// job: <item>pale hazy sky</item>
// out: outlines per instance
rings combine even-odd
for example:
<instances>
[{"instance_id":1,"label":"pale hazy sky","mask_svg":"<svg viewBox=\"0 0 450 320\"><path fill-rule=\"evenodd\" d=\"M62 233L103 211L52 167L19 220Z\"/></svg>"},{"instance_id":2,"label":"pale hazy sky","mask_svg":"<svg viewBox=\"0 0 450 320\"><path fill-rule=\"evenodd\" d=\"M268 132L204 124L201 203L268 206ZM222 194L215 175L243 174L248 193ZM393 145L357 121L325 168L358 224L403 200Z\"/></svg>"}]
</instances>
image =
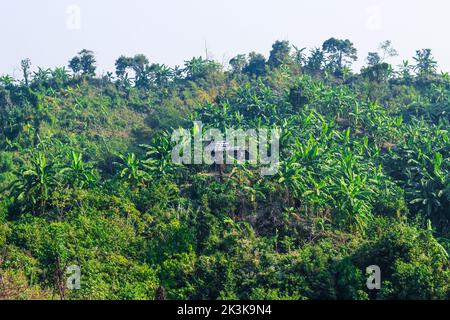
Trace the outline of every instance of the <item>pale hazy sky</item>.
<instances>
[{"instance_id":1,"label":"pale hazy sky","mask_svg":"<svg viewBox=\"0 0 450 320\"><path fill-rule=\"evenodd\" d=\"M98 62L98 71L114 70L114 60L122 54L129 55L143 52L151 61L173 65L180 64L191 57L205 54L205 42L211 56L222 63L239 53L247 53L254 50L267 56L274 40L288 40L299 47L310 47L319 46L329 37L348 38L357 46L359 58L358 67L364 62L367 52L376 50L381 41L390 39L402 58L411 59L416 49L431 48L442 69L450 71L450 45L449 41L450 27L450 1L445 0L226 0L39 0L2 0L0 4L0 27L1 33L0 74L6 73L20 75L19 67L21 58L30 58L34 66L50 67L67 65L67 61L81 49L86 48L95 51Z\"/></svg>"}]
</instances>

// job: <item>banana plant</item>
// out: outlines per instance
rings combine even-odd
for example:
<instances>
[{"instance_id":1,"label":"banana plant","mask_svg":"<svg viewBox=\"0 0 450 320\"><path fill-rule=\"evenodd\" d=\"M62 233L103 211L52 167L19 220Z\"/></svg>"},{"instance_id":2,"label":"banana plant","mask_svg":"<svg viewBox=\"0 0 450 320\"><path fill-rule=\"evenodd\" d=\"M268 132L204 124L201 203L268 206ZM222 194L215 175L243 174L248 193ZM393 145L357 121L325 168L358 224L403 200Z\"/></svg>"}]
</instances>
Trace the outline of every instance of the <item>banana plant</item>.
<instances>
[{"instance_id":1,"label":"banana plant","mask_svg":"<svg viewBox=\"0 0 450 320\"><path fill-rule=\"evenodd\" d=\"M135 193L138 187L144 185L147 178L146 173L142 168L141 162L134 153L129 153L125 155L119 155L121 162L114 162L120 168L119 176L129 182L131 186L133 186Z\"/></svg>"},{"instance_id":2,"label":"banana plant","mask_svg":"<svg viewBox=\"0 0 450 320\"><path fill-rule=\"evenodd\" d=\"M23 210L30 206L34 213L42 214L45 212L46 206L51 194L52 190L56 187L58 183L56 175L57 172L55 167L52 163L48 161L46 156L43 152L38 152L33 155L30 166L26 166L15 173L16 177L15 181L11 184L10 189L12 195L16 202L21 203Z\"/></svg>"},{"instance_id":3,"label":"banana plant","mask_svg":"<svg viewBox=\"0 0 450 320\"><path fill-rule=\"evenodd\" d=\"M142 145L140 146L146 150L145 159L143 162L143 166L146 171L151 179L169 179L173 178L177 171L181 169L181 166L177 166L172 160L172 144L170 139L170 135L166 132L163 132L152 139L151 145Z\"/></svg>"},{"instance_id":4,"label":"banana plant","mask_svg":"<svg viewBox=\"0 0 450 320\"><path fill-rule=\"evenodd\" d=\"M407 184L406 189L407 195L411 197L410 204L417 205L426 215L439 223L445 221L449 218L445 212L450 204L449 199L448 191L449 173L448 175L449 162L444 160L443 156L439 153L435 153L431 159L427 154L419 153L417 160L411 159L409 162L412 166L407 169Z\"/></svg>"},{"instance_id":5,"label":"banana plant","mask_svg":"<svg viewBox=\"0 0 450 320\"><path fill-rule=\"evenodd\" d=\"M12 77L8 75L2 75L4 76L0 76L0 85L6 88L7 89L12 89L16 80Z\"/></svg>"},{"instance_id":6,"label":"banana plant","mask_svg":"<svg viewBox=\"0 0 450 320\"><path fill-rule=\"evenodd\" d=\"M70 165L62 169L59 173L64 176L65 176L69 183L75 187L82 188L86 186L93 186L97 183L97 178L94 171L92 167L86 164L83 160L83 155L74 151L70 151Z\"/></svg>"}]
</instances>

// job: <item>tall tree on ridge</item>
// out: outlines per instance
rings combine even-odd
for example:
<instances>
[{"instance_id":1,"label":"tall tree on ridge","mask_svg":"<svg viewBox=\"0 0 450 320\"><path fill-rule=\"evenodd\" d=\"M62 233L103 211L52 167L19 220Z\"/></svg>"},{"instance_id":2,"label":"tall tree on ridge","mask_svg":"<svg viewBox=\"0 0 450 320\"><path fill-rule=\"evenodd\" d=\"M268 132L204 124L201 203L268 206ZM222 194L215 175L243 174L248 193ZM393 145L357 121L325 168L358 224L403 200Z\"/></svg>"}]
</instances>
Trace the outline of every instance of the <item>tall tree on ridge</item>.
<instances>
[{"instance_id":1,"label":"tall tree on ridge","mask_svg":"<svg viewBox=\"0 0 450 320\"><path fill-rule=\"evenodd\" d=\"M328 66L336 75L341 76L345 67L350 67L352 62L357 61L357 50L349 39L343 40L334 38L330 38L324 42L322 48L324 52L327 56L328 62Z\"/></svg>"},{"instance_id":2,"label":"tall tree on ridge","mask_svg":"<svg viewBox=\"0 0 450 320\"><path fill-rule=\"evenodd\" d=\"M95 65L96 61L93 52L89 50L83 49L83 50L79 52L76 56L69 61L69 66L75 74L82 72L82 74L87 76L91 76L95 75L96 67Z\"/></svg>"},{"instance_id":3,"label":"tall tree on ridge","mask_svg":"<svg viewBox=\"0 0 450 320\"><path fill-rule=\"evenodd\" d=\"M290 54L291 50L290 44L289 41L276 41L272 46L272 50L271 50L269 58L267 62L268 65L273 68L277 68L284 64L287 64L292 61Z\"/></svg>"}]
</instances>

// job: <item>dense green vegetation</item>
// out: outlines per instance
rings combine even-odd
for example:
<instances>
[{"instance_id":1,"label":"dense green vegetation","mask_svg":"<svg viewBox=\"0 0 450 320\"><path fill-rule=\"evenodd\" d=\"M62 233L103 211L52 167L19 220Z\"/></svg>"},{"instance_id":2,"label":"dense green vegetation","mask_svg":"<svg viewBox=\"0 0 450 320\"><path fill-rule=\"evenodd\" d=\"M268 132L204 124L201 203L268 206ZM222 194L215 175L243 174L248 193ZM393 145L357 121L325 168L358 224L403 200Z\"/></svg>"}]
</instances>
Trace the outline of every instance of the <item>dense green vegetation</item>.
<instances>
[{"instance_id":1,"label":"dense green vegetation","mask_svg":"<svg viewBox=\"0 0 450 320\"><path fill-rule=\"evenodd\" d=\"M228 67L201 57L186 61L184 66L172 68L151 62L143 55L118 58L115 72L96 77L94 53L84 50L70 61L69 68L39 69L32 73L29 59L22 62L23 77L20 81L5 75L0 80L0 299L420 299L450 299L450 271L447 251L450 247L450 75L439 72L430 50L418 50L414 59L396 68L387 62L396 53L388 41L380 45L380 52L369 53L366 66L357 74L350 68L358 55L351 41L331 38L320 48L309 50L294 48L286 41L276 41L268 59L257 53L235 56ZM181 127L191 129L193 120L203 121L205 128L281 128L280 172L273 176L260 176L255 165L228 165L220 169L206 165L181 166L171 162L171 130ZM382 271L382 289L371 291L366 288L366 266L379 265ZM81 266L81 290L66 289L66 268L70 265Z\"/></svg>"}]
</instances>

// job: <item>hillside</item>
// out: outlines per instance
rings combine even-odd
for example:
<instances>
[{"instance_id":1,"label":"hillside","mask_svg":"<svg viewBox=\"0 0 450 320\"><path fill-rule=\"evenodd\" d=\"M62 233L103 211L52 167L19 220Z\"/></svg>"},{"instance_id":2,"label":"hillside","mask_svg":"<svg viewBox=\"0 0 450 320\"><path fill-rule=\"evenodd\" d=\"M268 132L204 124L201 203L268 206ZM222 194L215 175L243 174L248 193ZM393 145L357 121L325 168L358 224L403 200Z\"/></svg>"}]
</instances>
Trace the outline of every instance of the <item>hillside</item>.
<instances>
[{"instance_id":1,"label":"hillside","mask_svg":"<svg viewBox=\"0 0 450 320\"><path fill-rule=\"evenodd\" d=\"M254 52L233 58L227 68L210 59L194 58L175 68L151 62L144 56L118 57L115 71L100 76L95 73L95 54L85 49L69 61L69 67L31 71L30 60L22 61L23 77L17 80L6 75L0 79L0 299L446 299L450 298L450 274L448 252L450 248L450 75L439 71L430 49L418 50L414 59L397 67L387 61L397 53L386 41L377 53L370 53L365 67L357 73L350 68L358 54L350 41L331 38L320 48L299 50L286 41L276 41L268 58ZM203 129L279 130L279 167L273 175L260 175L261 164L183 165L172 162L172 132L180 127L196 135L195 121L203 123ZM366 268L372 265L380 266L383 281L379 290L368 290ZM82 286L77 290L67 289L68 266L79 266Z\"/></svg>"}]
</instances>

